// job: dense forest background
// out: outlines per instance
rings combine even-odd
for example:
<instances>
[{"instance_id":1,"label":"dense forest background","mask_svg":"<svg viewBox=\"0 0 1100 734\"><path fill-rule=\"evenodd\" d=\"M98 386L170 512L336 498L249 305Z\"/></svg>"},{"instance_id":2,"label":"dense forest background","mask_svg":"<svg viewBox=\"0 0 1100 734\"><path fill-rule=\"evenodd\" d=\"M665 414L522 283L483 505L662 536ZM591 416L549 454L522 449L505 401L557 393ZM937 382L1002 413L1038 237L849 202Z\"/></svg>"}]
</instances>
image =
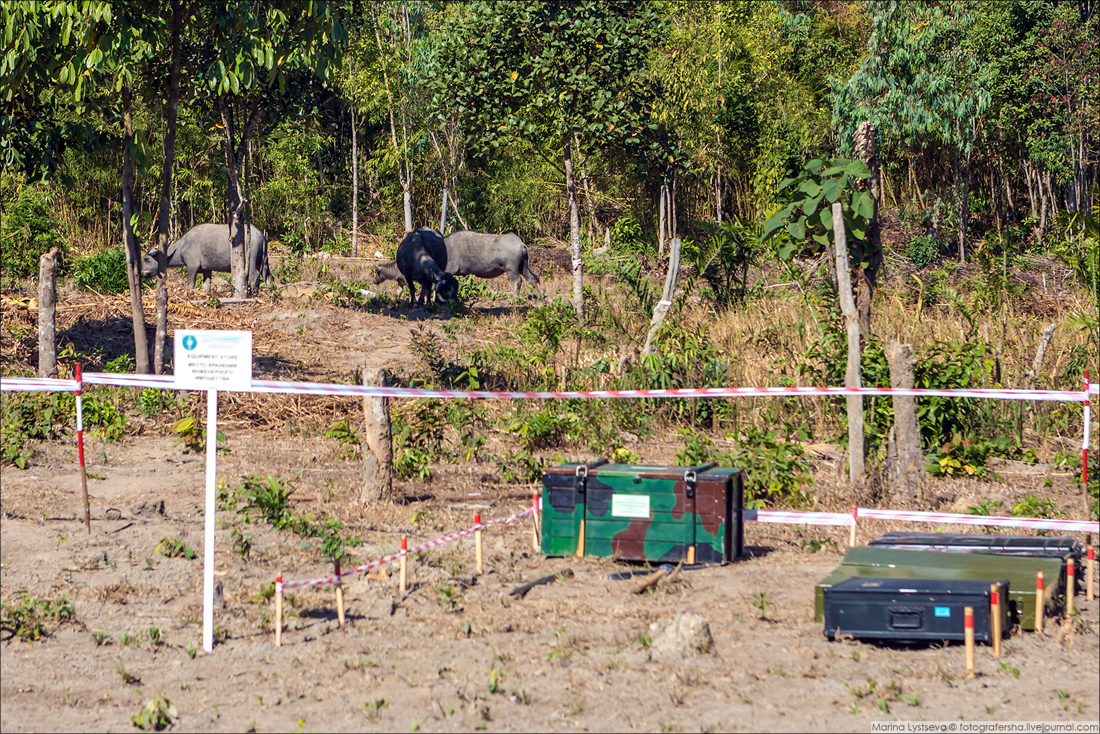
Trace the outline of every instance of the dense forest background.
<instances>
[{"instance_id":1,"label":"dense forest background","mask_svg":"<svg viewBox=\"0 0 1100 734\"><path fill-rule=\"evenodd\" d=\"M182 1L4 4L2 181L4 276L28 276L46 247L58 244L69 258L121 243L125 96L132 96L133 224L140 239L154 244L162 182L174 15L179 13L180 93L170 196L170 238L203 221L227 221L227 148L239 148L240 183L251 221L295 251L350 252L354 193L360 235L394 243L409 226L440 225L445 188L447 227L516 232L529 241L569 239L563 156L572 154L586 254L610 230L640 250L657 248L658 198L663 184L671 191L670 231L701 242L709 237L700 222L759 224L777 207L779 183L816 155L852 155L856 125L865 120L876 125L883 209L920 232L900 253L921 267L941 257L1000 259L1039 249L1086 271L1088 264L1058 214L1087 211L1097 179L1098 21L1090 0L947 0L936 2L809 0L620 3L230 2L219 8Z\"/></svg>"}]
</instances>

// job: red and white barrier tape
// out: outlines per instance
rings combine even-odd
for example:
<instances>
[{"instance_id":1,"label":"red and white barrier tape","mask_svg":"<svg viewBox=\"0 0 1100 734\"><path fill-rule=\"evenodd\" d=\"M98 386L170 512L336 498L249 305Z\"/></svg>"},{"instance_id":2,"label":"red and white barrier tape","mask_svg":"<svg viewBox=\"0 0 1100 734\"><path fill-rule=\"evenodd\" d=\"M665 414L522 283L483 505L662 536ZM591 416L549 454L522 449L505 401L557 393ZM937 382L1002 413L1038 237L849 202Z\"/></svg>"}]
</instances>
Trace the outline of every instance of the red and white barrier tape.
<instances>
[{"instance_id":1,"label":"red and white barrier tape","mask_svg":"<svg viewBox=\"0 0 1100 734\"><path fill-rule=\"evenodd\" d=\"M406 551L405 555L430 549L472 534L475 530L498 524L505 524L512 525L515 521L523 519L529 516L534 512L534 508L529 508L505 518L500 518L483 522L470 528L451 533L435 540L429 541ZM322 578L294 581L282 582L281 588L285 590L310 586L334 584L340 578L367 571L400 559L402 552L388 555L366 564L341 572L338 576L334 575Z\"/></svg>"},{"instance_id":2,"label":"red and white barrier tape","mask_svg":"<svg viewBox=\"0 0 1100 734\"><path fill-rule=\"evenodd\" d=\"M837 396L843 395L978 398L1072 402L1085 402L1092 390L1070 391L1007 389L941 389L866 387L859 388L802 386L773 387L733 387L534 392L434 390L427 389L263 380L253 380L250 389L244 392L423 398L517 399L585 399L758 397ZM84 383L171 389L175 389L174 377L170 375L137 375L114 373L84 373ZM40 378L0 378L0 391L76 391L77 381Z\"/></svg>"},{"instance_id":3,"label":"red and white barrier tape","mask_svg":"<svg viewBox=\"0 0 1100 734\"><path fill-rule=\"evenodd\" d=\"M1012 527L1060 530L1066 532L1100 532L1100 522L1071 520L967 515L962 514L856 508L859 519L875 519L979 526ZM841 513L753 510L744 510L743 516L745 521L802 525L818 525L849 526L853 524L852 513Z\"/></svg>"}]
</instances>

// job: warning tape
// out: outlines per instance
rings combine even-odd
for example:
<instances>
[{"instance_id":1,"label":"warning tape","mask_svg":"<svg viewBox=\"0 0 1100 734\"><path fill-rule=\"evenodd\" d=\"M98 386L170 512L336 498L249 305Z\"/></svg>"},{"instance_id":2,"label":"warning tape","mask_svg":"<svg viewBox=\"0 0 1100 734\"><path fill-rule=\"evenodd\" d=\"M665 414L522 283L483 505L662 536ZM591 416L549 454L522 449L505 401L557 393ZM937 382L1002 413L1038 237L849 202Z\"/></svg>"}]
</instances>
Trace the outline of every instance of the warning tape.
<instances>
[{"instance_id":1,"label":"warning tape","mask_svg":"<svg viewBox=\"0 0 1100 734\"><path fill-rule=\"evenodd\" d=\"M515 521L523 519L529 516L534 512L534 508L529 508L521 512L515 513L508 517L486 521L467 529L457 531L407 550L405 554L421 552L470 535L475 531L495 524L507 524L511 526ZM400 559L402 553L398 552L383 557L363 565L327 577L296 581L282 582L281 586L283 590L313 586L335 584L338 579L358 573L364 572Z\"/></svg>"},{"instance_id":2,"label":"warning tape","mask_svg":"<svg viewBox=\"0 0 1100 734\"><path fill-rule=\"evenodd\" d=\"M733 387L571 391L466 391L263 380L253 380L249 389L241 392L338 395L407 398L531 399L606 399L833 396L847 395L970 398L1072 402L1086 402L1092 389L1073 391L1009 389L928 389L922 388L789 386L781 387ZM83 382L94 384L174 389L174 377L170 375L139 375L115 373L84 373ZM79 387L77 381L42 378L0 378L0 391L75 391Z\"/></svg>"},{"instance_id":3,"label":"warning tape","mask_svg":"<svg viewBox=\"0 0 1100 734\"><path fill-rule=\"evenodd\" d=\"M1100 532L1100 522L1054 519L967 515L963 514L857 508L856 513L859 519L875 519L978 526L1011 527L1060 530L1066 532ZM838 513L758 510L746 509L743 513L744 520L780 524L850 526L854 523L852 513Z\"/></svg>"}]
</instances>

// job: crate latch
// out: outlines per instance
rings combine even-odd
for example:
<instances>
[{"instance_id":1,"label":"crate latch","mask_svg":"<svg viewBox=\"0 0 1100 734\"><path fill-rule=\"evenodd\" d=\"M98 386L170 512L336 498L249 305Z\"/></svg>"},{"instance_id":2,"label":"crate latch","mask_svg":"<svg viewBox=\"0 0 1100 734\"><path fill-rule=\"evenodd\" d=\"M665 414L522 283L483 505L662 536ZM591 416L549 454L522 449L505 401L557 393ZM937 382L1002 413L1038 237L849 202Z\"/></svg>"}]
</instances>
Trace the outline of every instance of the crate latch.
<instances>
[{"instance_id":1,"label":"crate latch","mask_svg":"<svg viewBox=\"0 0 1100 734\"><path fill-rule=\"evenodd\" d=\"M694 498L695 494L695 489L698 478L698 473L705 471L715 466L715 462L709 462L698 466L687 469L684 473L685 491L686 498Z\"/></svg>"}]
</instances>

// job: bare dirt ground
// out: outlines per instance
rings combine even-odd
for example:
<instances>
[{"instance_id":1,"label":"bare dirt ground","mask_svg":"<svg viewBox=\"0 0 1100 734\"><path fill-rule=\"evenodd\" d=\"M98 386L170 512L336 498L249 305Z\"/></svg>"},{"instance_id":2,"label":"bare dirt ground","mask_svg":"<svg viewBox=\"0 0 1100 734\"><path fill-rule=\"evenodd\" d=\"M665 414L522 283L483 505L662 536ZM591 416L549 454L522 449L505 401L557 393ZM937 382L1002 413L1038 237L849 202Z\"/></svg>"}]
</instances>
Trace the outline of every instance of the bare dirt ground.
<instances>
[{"instance_id":1,"label":"bare dirt ground","mask_svg":"<svg viewBox=\"0 0 1100 734\"><path fill-rule=\"evenodd\" d=\"M232 512L219 512L217 571L222 600L214 616L219 642L209 655L201 649L204 464L151 421L121 443L87 442L93 533L86 536L74 442L46 444L27 470L4 468L0 498L0 588L5 606L19 601L24 591L37 600L68 598L76 617L37 642L0 642L0 729L7 731L132 731L130 716L159 693L178 709L175 731L450 731L454 730L593 731L862 731L878 720L1096 721L1100 716L1100 603L1077 598L1081 613L1065 627L1056 619L1044 635L1014 634L1006 640L1001 661L980 646L975 680L965 680L962 646L908 648L826 640L813 617L813 584L841 562L848 529L804 529L750 523L745 530L746 554L734 564L683 573L648 594L631 594L632 581L612 581L608 575L628 567L605 559L545 558L532 552L530 523L486 530L485 575L475 576L472 540L453 543L412 560L408 595L399 597L395 565L386 579L356 577L345 584L347 624L338 627L332 586L289 592L287 633L275 649L264 587L281 571L285 580L327 575L317 543L258 523L242 525ZM321 410L324 424L340 416L341 406L282 399L280 421L229 395L224 425L231 453L218 458L219 483L228 488L254 472L292 479L294 512L338 519L365 542L353 550L359 563L396 551L402 532L415 544L470 525L475 511L488 520L526 508L532 487L500 484L488 465L439 465L431 482L399 481L393 502L358 507L359 464L341 459L336 440L293 434L294 419ZM405 346L410 323L392 314L338 309L330 304L287 299L235 308L232 328L255 328L258 377L340 380L362 364L396 365L413 358ZM996 494L1009 500L1040 492L1077 518L1081 510L1067 473L1021 471L996 484L957 480L936 484L944 502L965 505ZM658 654L651 625L671 619L687 609L707 620L715 644L709 653ZM674 458L675 433L631 447L649 464ZM522 600L507 596L516 585L568 568L575 577L534 589ZM839 463L822 460L815 471L824 498L840 479ZM176 538L201 555L192 560L156 552L162 538ZM247 559L234 552L233 531L253 536ZM190 321L177 313L173 325L199 328L213 317L201 311ZM861 523L861 541L901 525ZM160 629L160 645L149 640L152 626ZM753 601L767 598L766 618Z\"/></svg>"}]
</instances>

